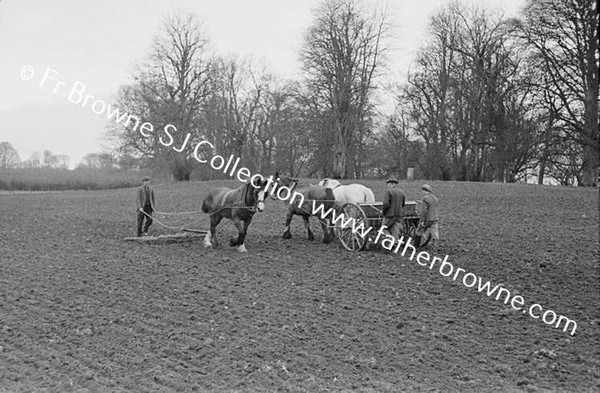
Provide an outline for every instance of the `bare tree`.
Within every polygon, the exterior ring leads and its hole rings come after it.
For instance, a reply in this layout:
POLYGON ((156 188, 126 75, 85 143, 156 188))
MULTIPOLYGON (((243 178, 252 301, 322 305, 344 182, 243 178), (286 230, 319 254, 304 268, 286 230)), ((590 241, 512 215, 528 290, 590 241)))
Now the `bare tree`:
POLYGON ((120 107, 152 124, 152 132, 146 131, 144 136, 134 122, 113 124, 113 135, 117 136, 121 154, 133 153, 168 167, 177 180, 188 180, 194 164, 192 157, 193 152, 192 143, 200 138, 202 133, 203 116, 201 108, 210 91, 209 79, 213 60, 208 51, 208 43, 201 25, 192 14, 174 14, 167 17, 160 35, 155 40, 151 54, 135 76, 135 84, 120 89, 118 102, 120 107))
MULTIPOLYGON (((268 173, 277 170, 287 170, 294 174, 303 167, 306 157, 306 133, 295 84, 279 80, 267 65, 250 57, 242 59, 232 56, 218 59, 213 70, 211 93, 203 109, 206 120, 207 136, 214 141, 217 149, 227 155, 231 154, 244 160, 244 165, 253 171, 268 173)), ((211 173, 202 173, 203 177, 211 177, 211 173)))
POLYGON ((521 67, 522 58, 511 35, 512 27, 503 16, 480 8, 452 3, 431 17, 429 28, 430 39, 417 56, 417 67, 409 76, 408 83, 399 97, 398 105, 406 108, 411 126, 425 143, 424 175, 428 178, 485 181, 513 182, 520 179, 533 167, 537 152, 539 128, 533 122, 533 115, 531 102, 533 94, 528 76, 521 67))
MULTIPOLYGON (((61 169, 67 169, 69 165, 70 161, 70 157, 68 155, 60 154, 55 154, 48 150, 44 150, 37 166, 40 166, 48 168, 61 169)), ((38 152, 32 154, 32 159, 29 159, 33 162, 38 160, 33 158, 38 152)), ((31 165, 34 167, 37 165, 31 165)))
POLYGON ((55 155, 55 168, 66 169, 68 169, 70 164, 70 158, 68 155, 62 154, 57 154, 59 155, 55 155))
POLYGON ((42 166, 47 167, 53 168, 57 166, 58 162, 57 156, 52 153, 52 152, 48 150, 44 150, 43 153, 43 157, 42 166))
POLYGON ((4 169, 15 168, 19 166, 21 162, 17 151, 13 147, 10 143, 5 141, 0 143, 0 169, 4 169))
MULTIPOLYGON (((448 160, 451 125, 452 110, 453 106, 452 88, 459 84, 461 74, 457 74, 456 70, 464 71, 464 67, 459 66, 458 54, 451 48, 451 44, 456 41, 460 30, 460 21, 454 9, 448 8, 432 16, 429 25, 430 40, 420 51, 416 60, 417 70, 410 75, 408 81, 409 85, 405 88, 398 101, 399 107, 405 106, 406 114, 402 117, 411 119, 417 134, 421 136, 425 144, 425 163, 424 174, 429 178, 448 178, 450 170, 448 160)), ((457 143, 452 153, 457 156, 457 143)), ((467 150, 463 149, 460 153, 465 154, 467 150)))
POLYGON ((419 173, 422 169, 423 161, 421 158, 423 154, 422 142, 411 139, 409 123, 407 115, 401 107, 397 114, 390 116, 387 120, 369 141, 367 144, 367 149, 370 153, 366 160, 366 167, 371 168, 370 176, 383 177, 393 176, 401 179, 406 177, 408 167, 418 168, 419 173))
POLYGON ((271 105, 269 125, 270 129, 269 133, 273 135, 274 149, 273 153, 274 169, 286 171, 291 176, 296 177, 302 174, 308 175, 308 164, 315 150, 311 143, 312 142, 310 112, 303 106, 298 83, 289 82, 272 91, 270 101, 271 105))
POLYGON ((83 157, 82 162, 78 166, 78 168, 103 169, 107 169, 116 167, 117 165, 116 161, 114 157, 107 153, 88 153, 83 157))
POLYGON ((25 168, 38 168, 42 166, 43 158, 42 153, 38 151, 34 151, 28 159, 23 162, 22 165, 25 168))
POLYGON ((239 63, 235 59, 231 59, 224 64, 224 89, 223 93, 228 110, 227 125, 224 131, 228 138, 228 150, 238 157, 242 157, 248 149, 244 148, 253 145, 253 137, 257 132, 262 102, 268 82, 268 77, 264 70, 257 70, 257 66, 249 59, 239 63))
POLYGON ((325 0, 316 12, 316 20, 306 36, 301 56, 306 77, 306 84, 310 94, 314 96, 324 128, 322 132, 331 134, 332 176, 342 178, 353 175, 353 165, 355 161, 355 147, 361 143, 364 135, 366 120, 370 107, 369 102, 370 92, 374 88, 373 79, 380 62, 381 53, 384 49, 381 42, 386 31, 385 16, 367 16, 366 12, 360 10, 355 0, 325 0))
POLYGON ((547 90, 549 97, 547 110, 551 113, 555 121, 563 130, 564 138, 577 144, 581 149, 568 149, 573 152, 580 150, 582 155, 580 160, 571 160, 567 163, 570 167, 577 161, 581 162, 581 185, 596 185, 599 164, 598 103, 599 98, 598 17, 598 2, 587 0, 529 0, 524 13, 524 20, 518 24, 522 32, 522 36, 533 50, 532 62, 545 72, 540 81, 540 88, 547 90))

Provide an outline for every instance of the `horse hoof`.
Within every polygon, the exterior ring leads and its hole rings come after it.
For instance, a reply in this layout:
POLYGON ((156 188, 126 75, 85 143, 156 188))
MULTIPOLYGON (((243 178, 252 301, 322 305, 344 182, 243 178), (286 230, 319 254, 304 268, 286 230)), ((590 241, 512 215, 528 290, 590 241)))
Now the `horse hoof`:
POLYGON ((212 244, 204 244, 204 248, 212 248, 212 244))
POLYGON ((314 241, 314 239, 315 241, 314 236, 308 236, 307 239, 309 241, 314 241))
POLYGON ((239 246, 238 247, 238 252, 244 253, 247 252, 247 249, 246 249, 244 244, 243 244, 239 246))
POLYGON ((289 233, 284 233, 282 237, 285 239, 291 239, 292 237, 293 236, 289 233))

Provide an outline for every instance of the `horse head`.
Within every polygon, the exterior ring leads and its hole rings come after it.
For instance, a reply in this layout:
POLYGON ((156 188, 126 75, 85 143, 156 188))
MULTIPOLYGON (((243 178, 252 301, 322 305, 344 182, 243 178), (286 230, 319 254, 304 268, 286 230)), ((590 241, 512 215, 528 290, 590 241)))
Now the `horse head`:
POLYGON ((333 189, 341 185, 341 183, 337 180, 329 178, 326 178, 321 181, 317 184, 331 189, 333 189))
POLYGON ((267 192, 267 187, 268 181, 263 179, 257 186, 253 181, 248 181, 244 187, 243 193, 244 195, 244 202, 246 206, 251 207, 256 207, 257 211, 262 212, 264 209, 264 202, 267 192))
MULTIPOLYGON (((287 176, 283 176, 278 173, 280 172, 276 172, 274 176, 275 182, 278 185, 286 187, 290 189, 290 195, 292 192, 298 184, 298 179, 295 179, 287 176)), ((276 197, 271 192, 271 199, 276 200, 276 197)))
POLYGON ((327 210, 335 205, 335 196, 332 189, 327 187, 325 189, 325 195, 324 200, 329 202, 327 202, 325 203, 327 210))

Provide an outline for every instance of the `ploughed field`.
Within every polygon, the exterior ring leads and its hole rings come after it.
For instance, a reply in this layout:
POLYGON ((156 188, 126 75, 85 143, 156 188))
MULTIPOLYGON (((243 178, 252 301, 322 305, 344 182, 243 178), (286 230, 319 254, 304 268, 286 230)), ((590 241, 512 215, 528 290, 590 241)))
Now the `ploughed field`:
MULTIPOLYGON (((322 232, 314 218, 311 225, 318 240, 307 242, 301 218, 294 217, 291 240, 282 239, 286 207, 282 201, 268 200, 265 211, 256 214, 246 239, 248 253, 242 254, 227 245, 227 238, 236 232, 231 222, 224 220, 219 227, 220 248, 204 250, 201 238, 186 243, 140 244, 122 240, 135 234, 135 190, 0 195, 0 391, 349 391, 598 391, 600 387, 600 294, 598 234, 598 189, 560 188, 520 185, 432 182, 441 203, 441 243, 437 256, 449 255, 449 262, 524 297, 526 306, 536 302, 579 323, 574 336, 548 325, 462 284, 404 257, 381 249, 354 253, 344 250, 339 242, 321 244, 322 232)), ((240 186, 236 180, 155 186, 159 211, 180 212, 199 210, 205 190, 216 185, 240 186)), ((207 216, 201 213, 183 216, 191 227, 208 228, 207 216)), ((410 200, 420 197, 419 182, 401 183, 410 200)), ((382 182, 364 181, 381 201, 386 186, 382 182)), ((163 221, 174 226, 181 224, 175 215, 163 221)), ((151 233, 170 233, 154 223, 151 233)))

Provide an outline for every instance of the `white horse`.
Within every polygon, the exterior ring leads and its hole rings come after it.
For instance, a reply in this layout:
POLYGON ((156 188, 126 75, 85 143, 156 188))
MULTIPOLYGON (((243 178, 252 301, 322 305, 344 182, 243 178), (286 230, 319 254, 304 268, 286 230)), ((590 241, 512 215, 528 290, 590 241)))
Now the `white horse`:
POLYGON ((364 185, 355 183, 356 184, 342 185, 338 180, 326 178, 321 181, 318 184, 332 189, 336 201, 336 205, 340 207, 345 203, 360 203, 365 202, 370 203, 375 202, 375 199, 373 191, 364 185))

